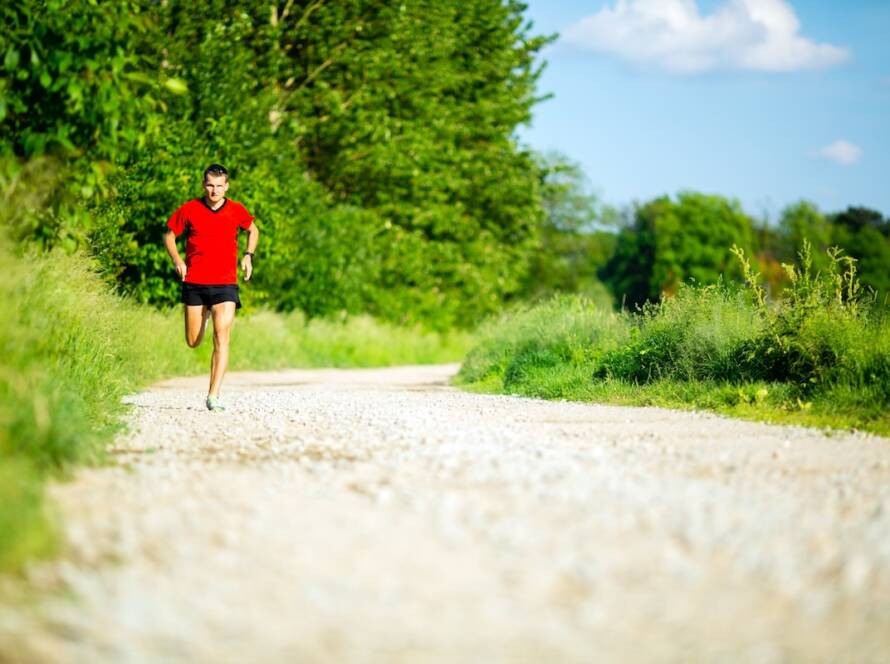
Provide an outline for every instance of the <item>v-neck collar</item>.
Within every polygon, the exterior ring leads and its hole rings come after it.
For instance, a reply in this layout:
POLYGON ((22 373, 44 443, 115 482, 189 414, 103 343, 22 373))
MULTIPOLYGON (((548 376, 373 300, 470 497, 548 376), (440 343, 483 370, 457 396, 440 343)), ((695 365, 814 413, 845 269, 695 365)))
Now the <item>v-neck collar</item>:
POLYGON ((206 199, 203 195, 200 199, 201 203, 210 211, 215 214, 221 212, 228 202, 228 198, 224 198, 223 203, 217 209, 213 209, 209 204, 206 199))

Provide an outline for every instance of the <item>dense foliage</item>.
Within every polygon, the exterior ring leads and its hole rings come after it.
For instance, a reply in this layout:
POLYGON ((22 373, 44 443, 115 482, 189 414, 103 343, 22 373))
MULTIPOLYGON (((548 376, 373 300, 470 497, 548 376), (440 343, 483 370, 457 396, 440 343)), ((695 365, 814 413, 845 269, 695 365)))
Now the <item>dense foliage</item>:
POLYGON ((311 174, 340 200, 374 212, 378 220, 375 253, 379 260, 379 276, 372 293, 374 312, 408 321, 422 311, 425 316, 467 322, 495 309, 504 296, 516 292, 534 241, 534 231, 539 212, 535 169, 530 155, 516 148, 512 135, 514 127, 528 120, 537 75, 531 59, 545 40, 527 37, 521 4, 515 2, 423 0, 409 3, 372 3, 353 0, 318 6, 309 17, 292 15, 281 22, 282 48, 289 55, 286 78, 284 112, 299 118, 301 142, 311 174))
POLYGON ((683 286, 674 297, 645 305, 639 311, 614 313, 577 298, 563 298, 509 312, 480 331, 477 345, 464 360, 460 376, 467 385, 490 391, 632 404, 708 408, 745 416, 836 426, 853 426, 890 434, 890 316, 859 286, 854 261, 831 252, 824 273, 814 269, 808 250, 801 251, 801 268, 787 266, 788 286, 782 302, 770 304, 760 279, 740 249, 738 266, 748 281, 748 290, 732 285, 683 286))
MULTIPOLYGON (((0 56, 2 63, 0 82, 0 181, 8 202, 11 183, 32 181, 32 167, 45 172, 43 161, 52 160, 65 175, 46 190, 46 204, 17 211, 9 221, 16 237, 33 239, 45 246, 63 245, 72 248, 83 241, 91 220, 83 204, 103 194, 107 172, 158 125, 152 114, 163 106, 164 83, 171 83, 145 55, 146 36, 151 22, 138 3, 120 2, 97 3, 86 0, 25 0, 0 6, 0 56)), ((32 183, 34 189, 46 183, 32 183)))
MULTIPOLYGON (((764 278, 771 298, 781 299, 792 283, 785 265, 799 265, 798 255, 806 244, 813 248, 811 269, 825 274, 833 268, 828 250, 835 246, 844 255, 856 261, 857 276, 864 289, 875 294, 878 303, 886 303, 890 297, 890 221, 874 210, 852 207, 842 212, 826 215, 811 203, 803 201, 790 205, 782 211, 778 224, 754 220, 744 213, 737 202, 720 196, 683 191, 674 199, 661 197, 625 212, 626 218, 610 247, 594 233, 584 234, 584 242, 593 242, 608 251, 587 254, 595 258, 597 274, 610 289, 616 302, 632 310, 676 293, 682 284, 711 284, 721 280, 725 283, 739 282, 742 276, 738 263, 732 257, 730 249, 734 244, 753 256, 764 278)), ((570 235, 561 231, 559 235, 564 243, 570 235)), ((577 251, 581 243, 576 242, 572 244, 577 251)))
POLYGON ((739 274, 729 249, 734 243, 750 249, 752 238, 751 220, 743 213, 738 203, 718 196, 711 196, 685 191, 675 201, 667 197, 658 198, 636 209, 633 223, 620 232, 614 253, 602 271, 606 281, 627 306, 634 307, 649 301, 657 301, 662 295, 675 293, 680 285, 691 280, 701 284, 713 283, 723 275, 735 277, 739 274))
POLYGON ((541 215, 537 168, 531 155, 515 144, 514 128, 529 119, 538 73, 534 58, 547 39, 531 36, 519 2, 470 1, 390 3, 369 0, 203 3, 200 12, 186 2, 28 0, 2 9, 5 30, 0 47, 5 72, 0 95, 0 148, 8 181, 31 157, 52 157, 68 175, 44 213, 20 220, 20 235, 40 240, 47 246, 88 242, 113 280, 139 300, 159 304, 175 302, 175 284, 158 237, 164 221, 178 204, 200 193, 200 170, 213 160, 230 166, 233 198, 242 200, 257 216, 264 238, 249 301, 318 315, 339 311, 368 311, 388 319, 434 325, 471 324, 521 288, 541 215))
POLYGON ((544 299, 556 293, 575 293, 582 294, 606 306, 612 301, 598 277, 598 271, 614 252, 615 232, 608 226, 612 211, 601 204, 580 166, 559 153, 552 152, 539 157, 543 214, 539 220, 538 245, 531 258, 529 269, 519 295, 522 300, 544 299))

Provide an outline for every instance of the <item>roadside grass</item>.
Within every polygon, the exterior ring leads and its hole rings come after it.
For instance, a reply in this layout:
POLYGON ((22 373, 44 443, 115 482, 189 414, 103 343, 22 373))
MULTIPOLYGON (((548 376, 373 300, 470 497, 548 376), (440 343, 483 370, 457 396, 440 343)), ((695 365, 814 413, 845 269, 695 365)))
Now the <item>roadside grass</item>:
MULTIPOLYGON (((55 551, 56 528, 43 500, 45 482, 51 477, 63 477, 79 464, 103 462, 103 450, 121 428, 122 397, 164 377, 208 373, 212 342, 209 338, 195 351, 185 346, 181 309, 159 312, 115 296, 95 273, 89 258, 57 253, 16 255, 11 248, 0 246, 0 294, 7 314, 0 325, 0 571, 15 572, 29 560, 55 551)), ((236 322, 230 369, 257 370, 305 366, 357 367, 459 361, 471 343, 469 335, 462 333, 446 335, 384 324, 363 316, 336 321, 306 320, 301 315, 256 311, 249 314, 247 306, 236 322)))
POLYGON ((817 275, 809 268, 809 253, 804 249, 801 269, 788 268, 792 285, 780 301, 770 304, 744 256, 739 254, 748 278, 748 288, 720 285, 682 288, 678 295, 633 313, 605 311, 580 298, 559 298, 539 306, 511 312, 482 328, 460 371, 456 382, 466 389, 546 398, 591 401, 615 404, 709 410, 737 417, 836 429, 860 429, 890 435, 890 314, 859 290, 853 262, 833 253, 831 270, 817 275))
POLYGON ((459 378, 463 384, 497 384, 507 389, 526 382, 529 375, 545 369, 556 375, 567 369, 593 366, 596 360, 606 352, 619 347, 628 336, 628 326, 624 318, 594 305, 587 299, 577 296, 558 296, 535 306, 519 305, 477 330, 475 345, 466 356, 461 368, 459 378))
MULTIPOLYGON (((238 314, 233 332, 230 370, 267 370, 292 367, 325 367, 348 368, 460 362, 473 343, 471 334, 461 331, 442 333, 416 328, 399 327, 364 315, 345 317, 340 320, 308 319, 300 311, 286 314, 262 310, 253 312, 249 310, 238 314)), ((181 313, 177 310, 174 315, 178 321, 181 313)), ((207 371, 203 364, 200 371, 207 371)))

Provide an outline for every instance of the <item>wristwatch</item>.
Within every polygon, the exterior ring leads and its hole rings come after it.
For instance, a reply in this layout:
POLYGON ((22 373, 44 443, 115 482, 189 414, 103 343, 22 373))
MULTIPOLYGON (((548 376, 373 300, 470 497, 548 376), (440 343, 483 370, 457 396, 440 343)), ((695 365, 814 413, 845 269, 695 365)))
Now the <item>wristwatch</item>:
POLYGON ((253 261, 254 255, 254 253, 252 252, 245 252, 244 256, 250 256, 253 261))

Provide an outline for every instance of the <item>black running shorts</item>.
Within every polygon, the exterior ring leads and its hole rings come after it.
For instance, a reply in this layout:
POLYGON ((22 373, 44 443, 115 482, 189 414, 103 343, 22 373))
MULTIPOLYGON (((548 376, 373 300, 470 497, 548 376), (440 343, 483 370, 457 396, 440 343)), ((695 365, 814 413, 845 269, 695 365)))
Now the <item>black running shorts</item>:
POLYGON ((227 285, 210 285, 182 283, 182 301, 185 305, 192 306, 204 306, 211 307, 215 304, 228 301, 235 302, 237 309, 242 307, 239 296, 239 287, 233 284, 227 285))

